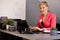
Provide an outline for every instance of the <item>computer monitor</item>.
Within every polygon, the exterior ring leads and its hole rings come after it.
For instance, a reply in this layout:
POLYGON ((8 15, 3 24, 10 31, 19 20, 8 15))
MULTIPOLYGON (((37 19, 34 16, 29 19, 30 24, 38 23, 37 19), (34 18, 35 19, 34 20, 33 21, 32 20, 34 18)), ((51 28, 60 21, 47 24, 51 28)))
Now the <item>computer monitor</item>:
POLYGON ((19 24, 18 22, 19 26, 18 24, 17 29, 19 32, 25 31, 25 28, 28 28, 29 26, 26 21, 27 20, 20 20, 19 24))

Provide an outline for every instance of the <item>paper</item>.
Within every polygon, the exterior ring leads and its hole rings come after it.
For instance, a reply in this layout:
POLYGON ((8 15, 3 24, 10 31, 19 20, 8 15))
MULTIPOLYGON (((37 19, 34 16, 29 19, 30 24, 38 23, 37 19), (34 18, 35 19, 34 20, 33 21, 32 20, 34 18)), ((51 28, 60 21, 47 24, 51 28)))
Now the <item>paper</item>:
POLYGON ((44 29, 44 32, 49 32, 51 31, 46 29, 46 28, 42 28, 44 29))

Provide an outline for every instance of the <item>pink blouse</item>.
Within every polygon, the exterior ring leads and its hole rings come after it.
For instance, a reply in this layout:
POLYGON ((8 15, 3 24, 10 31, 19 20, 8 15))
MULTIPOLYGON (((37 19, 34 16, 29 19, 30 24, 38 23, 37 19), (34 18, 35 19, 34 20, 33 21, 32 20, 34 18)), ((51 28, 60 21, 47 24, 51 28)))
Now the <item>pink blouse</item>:
MULTIPOLYGON (((44 28, 46 28, 49 30, 51 29, 48 29, 48 28, 55 27, 56 27, 56 15, 50 12, 49 11, 44 21, 44 28)), ((42 27, 41 21, 43 18, 43 14, 41 14, 39 18, 37 26, 40 27, 42 27)))

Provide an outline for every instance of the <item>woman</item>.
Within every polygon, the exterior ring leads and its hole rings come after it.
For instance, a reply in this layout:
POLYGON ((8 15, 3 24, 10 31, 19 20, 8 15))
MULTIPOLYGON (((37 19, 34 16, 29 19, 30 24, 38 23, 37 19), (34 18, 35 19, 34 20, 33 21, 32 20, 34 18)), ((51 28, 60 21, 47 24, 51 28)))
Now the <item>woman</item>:
POLYGON ((48 3, 45 1, 41 1, 43 2, 40 2, 39 6, 41 14, 39 18, 38 23, 36 27, 29 27, 30 29, 43 31, 45 27, 46 30, 51 30, 51 28, 56 28, 56 15, 49 11, 48 3))

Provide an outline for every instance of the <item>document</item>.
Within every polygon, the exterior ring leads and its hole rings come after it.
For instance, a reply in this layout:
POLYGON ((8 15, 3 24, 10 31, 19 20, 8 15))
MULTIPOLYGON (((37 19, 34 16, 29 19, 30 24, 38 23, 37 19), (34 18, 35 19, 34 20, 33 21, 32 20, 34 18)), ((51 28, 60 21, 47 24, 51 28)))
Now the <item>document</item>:
POLYGON ((44 29, 44 32, 50 32, 50 30, 46 28, 42 28, 44 29))

